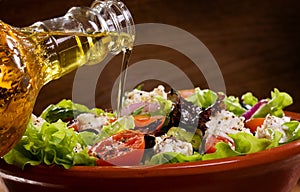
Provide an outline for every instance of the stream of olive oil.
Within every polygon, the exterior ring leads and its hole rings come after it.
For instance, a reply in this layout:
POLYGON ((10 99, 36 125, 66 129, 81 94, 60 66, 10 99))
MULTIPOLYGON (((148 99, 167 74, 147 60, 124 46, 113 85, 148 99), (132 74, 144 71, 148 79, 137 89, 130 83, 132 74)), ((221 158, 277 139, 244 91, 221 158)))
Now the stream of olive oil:
POLYGON ((123 50, 123 56, 121 66, 120 76, 118 89, 117 106, 117 115, 120 116, 123 103, 125 91, 125 87, 127 72, 128 67, 129 63, 130 55, 131 57, 132 50, 131 48, 127 48, 123 50))

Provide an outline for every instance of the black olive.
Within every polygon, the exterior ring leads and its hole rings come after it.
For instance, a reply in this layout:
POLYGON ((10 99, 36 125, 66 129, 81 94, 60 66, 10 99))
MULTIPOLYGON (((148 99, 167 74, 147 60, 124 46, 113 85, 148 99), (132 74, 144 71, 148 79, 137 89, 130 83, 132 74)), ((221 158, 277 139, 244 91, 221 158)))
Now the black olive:
POLYGON ((81 130, 78 132, 85 132, 83 131, 91 132, 96 134, 100 133, 95 129, 90 129, 92 128, 88 129, 81 130))
POLYGON ((144 135, 145 145, 145 149, 152 148, 153 148, 156 143, 155 142, 155 136, 149 135, 150 134, 146 134, 144 135))

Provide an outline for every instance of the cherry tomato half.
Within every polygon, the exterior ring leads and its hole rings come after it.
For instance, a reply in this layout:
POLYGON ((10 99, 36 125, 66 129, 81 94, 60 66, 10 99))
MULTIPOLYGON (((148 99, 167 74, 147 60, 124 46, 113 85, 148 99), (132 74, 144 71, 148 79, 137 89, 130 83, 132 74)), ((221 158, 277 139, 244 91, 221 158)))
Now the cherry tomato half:
POLYGON ((233 144, 229 139, 219 136, 212 135, 210 136, 206 139, 205 148, 205 152, 208 153, 214 153, 216 150, 215 145, 220 142, 223 142, 233 144))
POLYGON ((111 165, 127 166, 132 165, 138 165, 142 159, 144 152, 145 145, 144 134, 138 131, 128 130, 124 130, 109 137, 101 141, 92 147, 89 152, 91 156, 92 155, 98 158, 96 164, 100 166, 111 165))
POLYGON ((140 115, 136 115, 138 116, 134 116, 135 129, 140 131, 145 134, 149 133, 153 133, 158 131, 163 127, 166 117, 164 116, 154 116, 140 115))
POLYGON ((72 128, 75 130, 73 131, 79 132, 80 126, 79 127, 79 122, 77 121, 70 121, 68 127, 68 128, 72 128))
POLYGON ((185 90, 179 90, 180 95, 184 98, 186 98, 195 93, 195 89, 187 89, 185 90))
POLYGON ((254 118, 247 120, 245 123, 245 127, 251 129, 249 130, 253 133, 256 132, 257 128, 258 127, 262 125, 264 123, 265 119, 266 118, 254 118))

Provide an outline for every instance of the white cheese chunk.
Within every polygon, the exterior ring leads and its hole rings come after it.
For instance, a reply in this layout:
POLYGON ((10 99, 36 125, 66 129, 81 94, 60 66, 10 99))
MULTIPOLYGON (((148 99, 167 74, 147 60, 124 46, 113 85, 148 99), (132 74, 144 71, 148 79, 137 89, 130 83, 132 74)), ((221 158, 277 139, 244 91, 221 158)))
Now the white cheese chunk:
POLYGON ((80 130, 93 129, 100 130, 104 124, 105 125, 108 124, 108 118, 105 116, 98 116, 94 114, 90 113, 85 113, 81 114, 76 118, 79 124, 79 128, 80 130))
POLYGON ((160 85, 156 88, 155 88, 151 91, 150 92, 138 90, 139 89, 134 89, 133 91, 126 93, 126 98, 124 102, 124 106, 127 106, 131 104, 143 102, 149 102, 147 103, 155 102, 154 98, 158 96, 166 99, 167 99, 167 94, 165 91, 165 90, 164 86, 160 85))
POLYGON ((233 113, 225 110, 221 110, 223 111, 218 112, 213 116, 210 117, 210 122, 209 120, 206 124, 207 128, 206 136, 211 135, 220 136, 225 138, 233 142, 232 138, 229 137, 228 134, 235 134, 239 132, 243 132, 250 133, 250 129, 244 127, 244 117, 238 117, 233 113))
POLYGON ((180 153, 183 154, 187 156, 189 156, 193 154, 193 148, 191 143, 179 140, 174 137, 160 136, 162 137, 156 137, 156 144, 153 149, 155 153, 172 152, 180 153))
POLYGON ((280 118, 275 116, 267 115, 264 122, 262 126, 258 127, 256 132, 255 136, 259 138, 264 138, 271 139, 271 136, 272 132, 277 131, 281 132, 282 133, 282 137, 280 141, 281 142, 286 142, 287 140, 287 136, 285 132, 286 129, 287 131, 287 127, 282 125, 285 124, 283 123, 290 121, 290 118, 288 117, 284 117, 280 118))

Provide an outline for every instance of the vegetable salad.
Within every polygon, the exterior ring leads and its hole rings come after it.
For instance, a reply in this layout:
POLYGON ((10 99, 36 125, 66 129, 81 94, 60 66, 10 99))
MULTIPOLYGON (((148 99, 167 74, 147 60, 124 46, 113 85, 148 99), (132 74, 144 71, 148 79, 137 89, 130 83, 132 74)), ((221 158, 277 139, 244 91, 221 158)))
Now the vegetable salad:
POLYGON ((67 100, 63 100, 46 108, 39 117, 33 115, 25 133, 21 140, 4 158, 7 163, 16 165, 23 168, 27 165, 33 166, 42 164, 51 165, 55 164, 68 169, 76 165, 98 166, 131 165, 150 165, 199 161, 235 156, 246 155, 275 147, 296 140, 300 138, 300 126, 298 122, 285 115, 283 109, 293 103, 292 97, 287 93, 275 89, 271 93, 271 98, 259 99, 249 92, 240 97, 230 96, 207 89, 194 88, 195 89, 166 92, 164 87, 160 85, 151 91, 144 91, 138 88, 126 93, 123 106, 119 117, 115 112, 98 108, 90 109, 83 105, 67 100))

